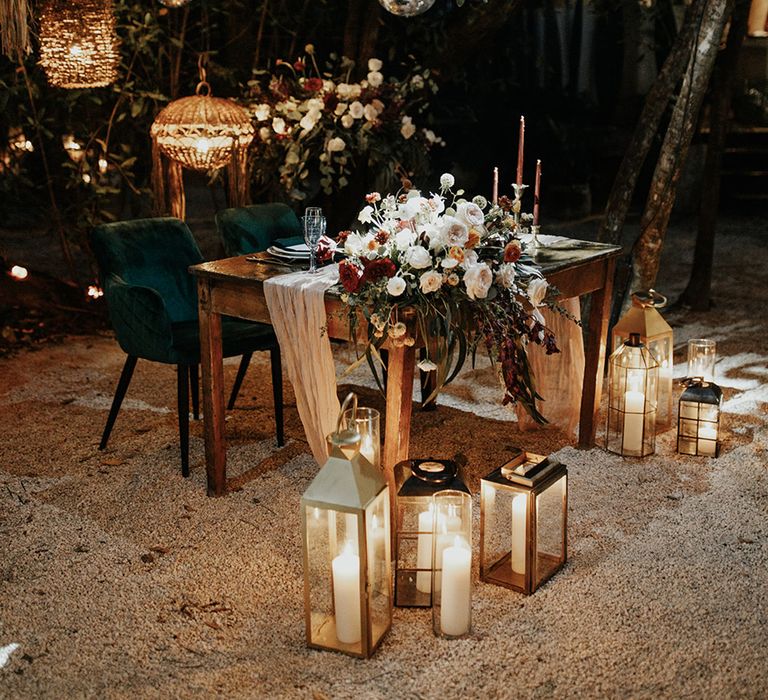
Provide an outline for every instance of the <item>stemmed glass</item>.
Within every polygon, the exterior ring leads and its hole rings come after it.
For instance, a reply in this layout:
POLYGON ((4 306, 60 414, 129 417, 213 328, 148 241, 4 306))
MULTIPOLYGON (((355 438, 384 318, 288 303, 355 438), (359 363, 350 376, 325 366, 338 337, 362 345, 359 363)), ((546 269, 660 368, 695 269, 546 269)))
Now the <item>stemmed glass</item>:
POLYGON ((318 207, 310 207, 305 210, 305 214, 302 218, 305 241, 309 249, 310 255, 310 264, 309 273, 317 273, 316 262, 316 257, 319 240, 325 233, 326 227, 326 220, 322 213, 322 209, 318 207))

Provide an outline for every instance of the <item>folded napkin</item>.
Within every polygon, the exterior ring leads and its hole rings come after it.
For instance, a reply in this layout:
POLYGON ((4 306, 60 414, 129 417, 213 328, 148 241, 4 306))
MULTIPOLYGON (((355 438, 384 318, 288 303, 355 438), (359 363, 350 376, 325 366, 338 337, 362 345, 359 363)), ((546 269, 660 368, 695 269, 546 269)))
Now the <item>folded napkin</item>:
POLYGON ((271 319, 280 347, 282 360, 296 397, 297 406, 309 445, 316 460, 322 465, 327 459, 325 437, 334 430, 340 408, 336 390, 335 366, 326 327, 327 322, 324 298, 325 291, 338 282, 338 265, 330 265, 313 274, 304 271, 275 276, 265 281, 264 292, 271 319))
POLYGON ((288 250, 292 247, 302 244, 306 244, 303 236, 294 236, 296 237, 281 238, 275 239, 273 243, 276 247, 282 248, 288 250))

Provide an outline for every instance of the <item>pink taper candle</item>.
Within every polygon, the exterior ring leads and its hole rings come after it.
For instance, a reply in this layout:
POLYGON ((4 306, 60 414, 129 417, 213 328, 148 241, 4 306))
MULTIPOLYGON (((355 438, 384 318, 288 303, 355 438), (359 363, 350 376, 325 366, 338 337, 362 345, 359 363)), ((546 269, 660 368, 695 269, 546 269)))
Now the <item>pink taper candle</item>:
POLYGON ((533 225, 538 225, 539 221, 540 186, 541 172, 541 160, 537 158, 536 167, 533 212, 533 225))
POLYGON ((498 202, 498 197, 499 175, 499 171, 498 167, 493 167, 493 179, 492 198, 492 202, 495 206, 498 202))
POLYGON ((525 118, 522 115, 520 120, 519 142, 517 168, 517 185, 520 186, 523 184, 523 171, 524 149, 525 118))

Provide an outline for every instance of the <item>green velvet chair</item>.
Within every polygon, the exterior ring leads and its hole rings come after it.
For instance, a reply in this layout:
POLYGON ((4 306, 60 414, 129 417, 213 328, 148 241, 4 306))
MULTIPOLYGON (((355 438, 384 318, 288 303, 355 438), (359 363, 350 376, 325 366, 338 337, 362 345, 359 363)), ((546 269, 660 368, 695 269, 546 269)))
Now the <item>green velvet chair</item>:
POLYGON ((270 203, 220 210, 215 217, 220 238, 227 256, 236 256, 263 251, 278 239, 301 237, 302 231, 300 222, 293 210, 284 203, 270 203))
MULTIPOLYGON (((189 384, 192 379, 192 401, 195 418, 199 415, 197 370, 200 362, 200 345, 196 285, 187 267, 204 261, 200 251, 186 224, 175 218, 155 218, 107 224, 95 228, 91 235, 91 244, 96 258, 113 328, 120 346, 127 355, 100 444, 100 450, 105 448, 138 359, 177 365, 177 396, 182 472, 185 477, 189 475, 188 443, 189 399, 189 384)), ((228 317, 222 319, 223 353, 225 357, 242 355, 240 368, 247 367, 253 351, 270 351, 277 440, 279 447, 284 444, 281 365, 279 347, 271 326, 228 317)), ((229 408, 233 407, 242 379, 238 371, 239 380, 230 395, 229 408)))

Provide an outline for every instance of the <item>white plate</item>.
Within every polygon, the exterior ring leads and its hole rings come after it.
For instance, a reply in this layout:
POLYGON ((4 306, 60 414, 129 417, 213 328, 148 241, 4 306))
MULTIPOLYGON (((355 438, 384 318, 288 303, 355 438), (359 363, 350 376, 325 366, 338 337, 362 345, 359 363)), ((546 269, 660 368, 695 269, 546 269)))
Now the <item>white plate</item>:
POLYGON ((266 249, 269 254, 279 258, 290 260, 298 260, 309 259, 309 251, 290 250, 273 246, 266 249))

